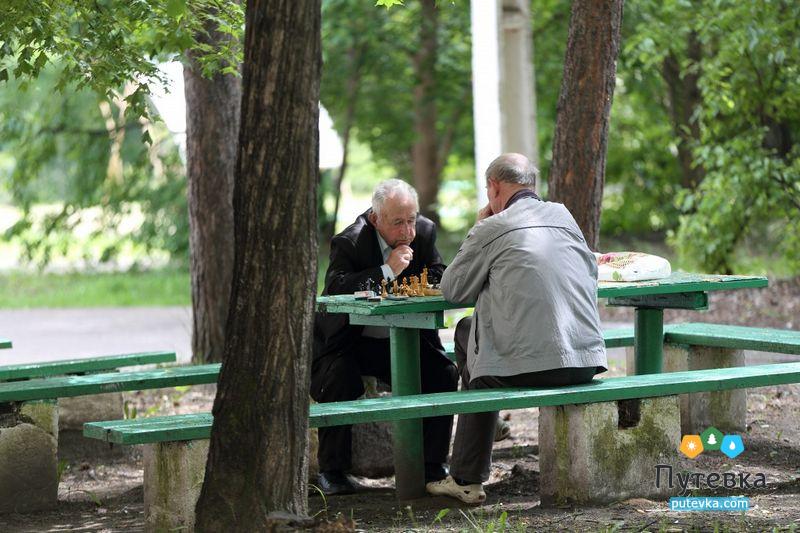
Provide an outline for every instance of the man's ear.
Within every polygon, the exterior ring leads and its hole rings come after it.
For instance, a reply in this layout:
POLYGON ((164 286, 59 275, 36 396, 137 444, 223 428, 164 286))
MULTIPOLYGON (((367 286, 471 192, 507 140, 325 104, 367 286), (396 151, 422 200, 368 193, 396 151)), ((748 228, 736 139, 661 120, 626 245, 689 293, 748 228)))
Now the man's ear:
POLYGON ((377 216, 375 212, 374 211, 370 211, 369 215, 368 213, 368 218, 371 223, 375 226, 378 224, 376 224, 377 220, 377 216))

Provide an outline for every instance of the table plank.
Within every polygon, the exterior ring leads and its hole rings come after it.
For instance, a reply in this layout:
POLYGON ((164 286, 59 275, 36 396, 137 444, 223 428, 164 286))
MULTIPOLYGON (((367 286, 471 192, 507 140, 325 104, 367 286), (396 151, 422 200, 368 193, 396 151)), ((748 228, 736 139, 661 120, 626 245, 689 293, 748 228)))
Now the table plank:
POLYGON ((11 340, 0 337, 0 349, 5 349, 12 348, 12 344, 11 340))
MULTIPOLYGON (((743 276, 713 275, 675 272, 665 279, 640 282, 599 282, 598 287, 598 298, 606 298, 700 292, 749 288, 760 288, 768 286, 768 278, 761 276, 743 276)), ((364 300, 357 300, 351 295, 334 295, 332 296, 318 296, 317 301, 317 310, 321 312, 366 315, 379 315, 430 312, 469 307, 475 304, 460 305, 447 302, 442 296, 419 297, 401 301, 385 300, 378 303, 371 303, 364 300)))

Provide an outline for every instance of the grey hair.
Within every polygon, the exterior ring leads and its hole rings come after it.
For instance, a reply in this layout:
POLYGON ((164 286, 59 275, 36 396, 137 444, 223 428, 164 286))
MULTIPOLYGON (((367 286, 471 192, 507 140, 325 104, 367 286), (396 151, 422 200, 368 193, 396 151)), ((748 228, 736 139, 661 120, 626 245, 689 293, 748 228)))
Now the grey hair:
POLYGON ((372 200, 372 210, 376 215, 380 215, 383 206, 387 199, 400 195, 410 198, 414 201, 417 211, 419 211, 418 195, 414 188, 404 181, 397 179, 390 179, 382 182, 377 185, 373 193, 372 200))
POLYGON ((523 155, 516 153, 508 153, 500 156, 492 161, 486 171, 485 176, 487 180, 491 178, 498 181, 513 183, 522 185, 534 188, 539 174, 538 168, 523 155))

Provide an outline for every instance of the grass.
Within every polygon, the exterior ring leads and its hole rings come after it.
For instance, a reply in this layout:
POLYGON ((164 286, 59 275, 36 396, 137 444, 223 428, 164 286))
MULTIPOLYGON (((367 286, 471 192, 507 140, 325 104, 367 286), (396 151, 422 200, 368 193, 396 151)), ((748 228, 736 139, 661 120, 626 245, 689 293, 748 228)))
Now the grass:
POLYGON ((191 304, 190 287, 190 279, 188 271, 167 269, 142 272, 48 274, 21 272, 0 273, 0 309, 91 307, 174 306, 187 306, 191 304))

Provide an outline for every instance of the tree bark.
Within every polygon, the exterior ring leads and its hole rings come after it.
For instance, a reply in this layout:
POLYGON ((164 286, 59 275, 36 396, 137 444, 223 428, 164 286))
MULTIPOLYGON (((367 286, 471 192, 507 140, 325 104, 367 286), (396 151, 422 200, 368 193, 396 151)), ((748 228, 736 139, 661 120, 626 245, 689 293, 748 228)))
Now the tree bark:
MULTIPOLYGON (((185 96, 187 105, 187 168, 193 325, 192 334, 192 361, 197 364, 221 361, 224 348, 225 330, 232 282, 234 253, 232 200, 239 128, 239 113, 241 97, 241 80, 236 76, 217 73, 210 79, 203 76, 194 52, 189 51, 184 69, 185 96)), ((217 48, 227 36, 216 31, 216 26, 210 25, 204 31, 196 36, 197 42, 217 48)))
POLYGON ((579 224, 590 247, 597 250, 607 147, 609 118, 615 83, 616 65, 619 50, 623 0, 574 0, 572 8, 562 82, 557 108, 557 115, 553 146, 553 156, 548 186, 550 200, 564 203, 579 224))
POLYGON ((688 37, 687 46, 687 56, 697 68, 685 73, 681 72, 680 62, 674 53, 669 53, 664 60, 662 68, 662 76, 668 87, 668 110, 671 118, 673 130, 678 139, 678 160, 682 170, 681 186, 694 190, 700 184, 705 176, 705 169, 701 166, 694 164, 694 158, 692 152, 692 146, 700 140, 700 130, 699 123, 694 116, 695 111, 702 105, 702 97, 698 83, 700 76, 699 65, 702 58, 702 46, 696 34, 692 32, 688 37))
POLYGON ((438 216, 436 205, 439 188, 439 175, 437 168, 439 143, 436 130, 437 118, 437 109, 435 99, 435 70, 437 56, 438 22, 438 12, 434 0, 421 0, 421 15, 419 35, 419 49, 412 59, 416 82, 413 95, 415 141, 412 147, 413 182, 419 196, 420 212, 438 224, 438 216))
POLYGON ((303 516, 307 510, 307 448, 309 372, 316 279, 316 188, 318 169, 318 112, 321 59, 320 28, 320 0, 248 0, 246 11, 245 47, 241 125, 234 196, 235 257, 234 276, 223 363, 213 410, 214 417, 204 483, 197 507, 197 531, 264 531, 277 521, 280 512, 303 516))

